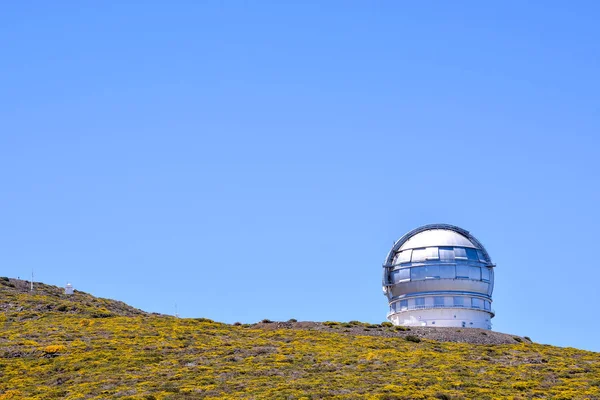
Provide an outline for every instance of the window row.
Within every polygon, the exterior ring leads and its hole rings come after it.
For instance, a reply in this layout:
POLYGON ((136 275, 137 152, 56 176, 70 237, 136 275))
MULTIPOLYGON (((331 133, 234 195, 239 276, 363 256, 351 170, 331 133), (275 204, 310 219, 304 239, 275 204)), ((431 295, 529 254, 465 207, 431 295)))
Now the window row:
POLYGON ((398 253, 397 254, 393 262, 395 264, 414 262, 423 262, 429 260, 437 260, 451 262, 457 259, 460 260, 469 260, 474 261, 487 262, 482 251, 473 248, 453 247, 428 247, 426 248, 405 250, 398 253))
POLYGON ((394 270, 390 274, 390 282, 393 283, 431 279, 468 279, 490 282, 490 269, 486 267, 478 267, 466 265, 429 265, 427 266, 413 267, 394 270))
POLYGON ((437 308, 449 308, 460 307, 482 309, 488 311, 492 310, 490 301, 474 297, 454 296, 433 296, 431 297, 424 297, 402 300, 391 304, 390 309, 393 312, 397 312, 416 309, 437 308))

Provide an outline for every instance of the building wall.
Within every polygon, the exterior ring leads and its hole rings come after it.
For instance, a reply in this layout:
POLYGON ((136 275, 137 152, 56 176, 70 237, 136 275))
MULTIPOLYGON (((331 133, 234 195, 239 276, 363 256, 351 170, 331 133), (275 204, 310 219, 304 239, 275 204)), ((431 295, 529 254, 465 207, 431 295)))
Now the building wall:
POLYGON ((491 330, 491 315, 487 312, 469 309, 455 309, 449 308, 447 309, 433 309, 411 310, 389 315, 389 319, 394 325, 413 326, 453 327, 463 327, 478 328, 491 330))

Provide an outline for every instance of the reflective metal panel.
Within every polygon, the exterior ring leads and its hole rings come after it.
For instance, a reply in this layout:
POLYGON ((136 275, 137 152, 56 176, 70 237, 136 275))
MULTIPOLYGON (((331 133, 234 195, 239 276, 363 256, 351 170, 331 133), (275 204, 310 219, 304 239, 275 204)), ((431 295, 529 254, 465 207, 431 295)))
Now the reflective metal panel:
POLYGON ((484 268, 481 268, 482 276, 482 280, 490 281, 490 269, 486 267, 482 267, 484 268))
POLYGON ((426 260, 427 252, 425 248, 421 249, 414 249, 412 252, 412 256, 411 260, 413 263, 416 262, 421 262, 426 260))
POLYGON ((455 258, 454 253, 454 248, 452 247, 440 247, 439 250, 440 261, 454 261, 455 258))
POLYGON ((470 260, 475 261, 479 261, 479 259, 478 254, 476 249, 468 248, 464 249, 466 250, 467 258, 470 260))
POLYGON ((491 283, 480 281, 471 280, 467 278, 465 279, 426 279, 402 282, 388 287, 388 298, 391 299, 402 295, 421 292, 467 292, 478 293, 484 296, 491 296, 491 283))
POLYGON ((408 249, 410 250, 407 250, 399 252, 395 260, 394 264, 406 263, 411 261, 411 256, 412 250, 408 249))
POLYGON ((439 268, 440 274, 440 278, 443 279, 453 279, 456 277, 455 266, 453 265, 441 265, 439 268))
POLYGON ((403 281, 409 280, 410 278, 410 270, 409 268, 406 268, 402 269, 396 270, 391 273, 391 282, 393 283, 397 283, 403 281))
POLYGON ((455 258, 462 259, 467 259, 467 255, 466 250, 465 248, 457 247, 455 247, 454 250, 455 258))
POLYGON ((453 246, 474 248, 478 247, 469 240, 469 239, 457 232, 451 230, 441 229, 435 229, 431 230, 427 230, 419 233, 413 236, 409 239, 401 246, 400 250, 426 247, 453 246))

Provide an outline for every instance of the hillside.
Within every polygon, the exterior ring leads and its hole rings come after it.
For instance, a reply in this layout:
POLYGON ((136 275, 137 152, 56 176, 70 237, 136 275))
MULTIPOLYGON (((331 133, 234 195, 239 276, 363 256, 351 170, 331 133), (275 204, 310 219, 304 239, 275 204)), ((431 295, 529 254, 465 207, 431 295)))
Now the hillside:
POLYGON ((16 312, 27 312, 22 315, 31 318, 37 318, 48 312, 59 312, 63 314, 76 314, 80 316, 95 317, 128 316, 139 316, 148 314, 143 311, 132 307, 122 302, 108 299, 97 298, 89 294, 75 290, 73 295, 65 296, 63 288, 36 282, 34 286, 34 291, 30 293, 30 282, 22 280, 0 277, 0 311, 9 313, 16 312))
POLYGON ((380 399, 484 399, 511 398, 600 399, 600 353, 537 344, 516 336, 470 329, 414 328, 408 330, 356 322, 263 322, 251 325, 228 325, 204 319, 179 319, 169 316, 148 314, 116 301, 100 299, 78 291, 73 297, 65 297, 59 288, 37 283, 35 294, 28 293, 26 281, 0 279, 0 399, 104 399, 108 398, 143 399, 253 398, 310 399, 330 398, 345 399, 365 398, 380 399))

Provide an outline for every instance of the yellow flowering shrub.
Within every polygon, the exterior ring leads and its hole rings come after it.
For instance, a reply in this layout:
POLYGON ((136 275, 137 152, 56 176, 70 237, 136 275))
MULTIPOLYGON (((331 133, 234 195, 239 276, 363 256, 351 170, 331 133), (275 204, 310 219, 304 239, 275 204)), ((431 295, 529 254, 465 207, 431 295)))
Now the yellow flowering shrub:
POLYGON ((0 400, 19 399, 23 398, 22 397, 22 393, 20 391, 16 390, 9 390, 0 395, 0 400))
MULTIPOLYGON (((0 399, 106 399, 111 398, 173 400, 182 399, 442 399, 518 399, 541 398, 564 399, 600 399, 600 354, 592 352, 525 342, 505 345, 482 345, 440 342, 425 339, 418 343, 398 337, 386 337, 302 329, 260 329, 249 326, 234 326, 203 319, 179 319, 167 316, 136 314, 127 309, 128 316, 117 316, 123 305, 82 297, 97 313, 73 301, 66 309, 81 308, 83 312, 54 311, 40 312, 37 302, 55 302, 55 298, 42 295, 16 294, 9 303, 22 302, 24 310, 16 308, 6 313, 6 322, 0 325, 0 399)), ((0 303, 8 303, 5 293, 0 289, 0 303)), ((345 326, 331 321, 330 326, 345 326)))
POLYGON ((66 348, 64 345, 49 345, 45 347, 44 346, 43 352, 47 354, 53 354, 65 352, 66 348))

